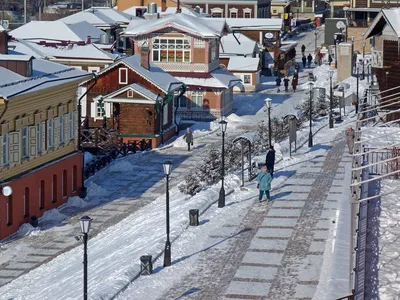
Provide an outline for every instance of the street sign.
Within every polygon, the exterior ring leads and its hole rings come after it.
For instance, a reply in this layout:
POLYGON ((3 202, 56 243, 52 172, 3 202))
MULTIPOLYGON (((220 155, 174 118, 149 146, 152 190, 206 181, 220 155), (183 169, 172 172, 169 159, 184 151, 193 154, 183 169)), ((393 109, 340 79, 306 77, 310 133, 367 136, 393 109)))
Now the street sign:
POLYGON ((9 20, 1 20, 1 25, 4 29, 8 29, 9 27, 9 20))
POLYGON ((341 91, 334 91, 333 95, 334 93, 334 96, 343 97, 343 92, 341 91))

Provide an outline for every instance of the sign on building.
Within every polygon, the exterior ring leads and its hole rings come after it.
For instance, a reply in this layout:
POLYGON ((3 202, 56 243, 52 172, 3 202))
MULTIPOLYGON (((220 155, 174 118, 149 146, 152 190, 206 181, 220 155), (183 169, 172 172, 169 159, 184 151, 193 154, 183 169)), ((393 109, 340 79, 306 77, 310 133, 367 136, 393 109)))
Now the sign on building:
POLYGON ((9 20, 1 20, 1 25, 4 29, 8 29, 9 27, 9 20))
POLYGON ((383 68, 383 60, 382 51, 380 51, 373 49, 372 54, 372 62, 371 64, 373 68, 383 68))

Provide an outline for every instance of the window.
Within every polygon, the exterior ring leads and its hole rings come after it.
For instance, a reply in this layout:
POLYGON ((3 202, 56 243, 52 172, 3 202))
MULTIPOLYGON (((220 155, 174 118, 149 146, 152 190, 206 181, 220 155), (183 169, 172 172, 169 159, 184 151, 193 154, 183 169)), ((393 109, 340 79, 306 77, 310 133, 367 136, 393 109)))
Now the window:
POLYGON ((214 12, 216 13, 212 13, 212 16, 215 18, 222 18, 222 13, 218 12, 214 12))
POLYGON ((153 47, 152 49, 153 61, 158 62, 185 62, 189 63, 191 60, 191 54, 190 43, 188 39, 180 38, 182 39, 166 38, 161 39, 157 38, 153 40, 153 47))
POLYGON ((192 108, 202 108, 203 106, 203 91, 192 91, 192 98, 191 96, 192 104, 192 108))
POLYGON ((163 111, 163 125, 169 124, 168 123, 168 112, 169 106, 167 103, 165 106, 164 104, 163 111))
POLYGON ((74 117, 74 112, 70 112, 69 114, 70 122, 69 120, 70 131, 70 135, 69 139, 72 140, 74 139, 74 126, 75 126, 74 122, 76 121, 74 117))
POLYGON ((272 12, 273 14, 277 14, 278 13, 277 10, 273 10, 272 12))
POLYGON ((26 127, 22 129, 22 142, 21 140, 22 148, 22 158, 26 158, 29 157, 29 139, 28 128, 26 127))
POLYGON ((250 74, 246 74, 243 76, 243 80, 244 84, 251 84, 251 76, 250 74))
POLYGON ((229 9, 230 13, 230 18, 237 18, 238 16, 238 9, 236 8, 231 8, 229 9))
POLYGON ((251 17, 252 13, 252 9, 248 8, 244 8, 246 9, 243 9, 243 12, 244 18, 251 18, 252 16, 251 17))
POLYGON ((57 186, 57 176, 58 175, 54 174, 52 180, 52 203, 55 203, 57 200, 57 193, 58 195, 57 186))
POLYGON ((36 138, 37 154, 43 153, 42 152, 42 127, 40 123, 36 124, 36 138))
POLYGON ((47 139, 48 137, 46 133, 47 133, 46 128, 46 123, 45 121, 41 123, 41 128, 42 132, 41 143, 42 152, 44 152, 47 148, 47 143, 48 143, 47 139))
POLYGON ((181 96, 180 98, 177 96, 175 96, 175 107, 186 108, 187 106, 187 97, 185 96, 181 96))
POLYGON ((128 90, 127 93, 127 97, 129 98, 133 98, 134 92, 132 90, 128 90))
POLYGON ((73 166, 72 179, 72 190, 74 193, 77 189, 77 166, 73 166))
POLYGON ((100 67, 88 67, 88 72, 92 73, 96 73, 100 71, 100 67))
POLYGON ((223 16, 223 9, 218 7, 214 7, 216 8, 212 8, 211 11, 211 15, 216 18, 222 18, 223 16))
POLYGON ((27 186, 24 191, 23 199, 23 203, 24 217, 30 216, 29 215, 29 189, 27 186))
POLYGON ((65 197, 67 196, 67 191, 68 183, 67 172, 68 171, 64 170, 62 176, 62 196, 65 197))
POLYGON ((44 180, 41 180, 39 188, 39 209, 44 209, 45 203, 45 184, 44 180))
MULTIPOLYGON (((98 101, 95 102, 96 108, 96 118, 102 118, 105 114, 103 110, 103 109, 98 101)), ((104 101, 103 104, 104 106, 104 101)))
POLYGON ((7 197, 6 204, 6 222, 8 226, 12 225, 12 221, 13 213, 12 215, 13 206, 13 202, 12 195, 11 195, 7 197))
POLYGON ((251 13, 249 13, 245 12, 244 14, 244 18, 251 18, 251 13))
POLYGON ((48 149, 50 149, 54 147, 54 121, 53 119, 49 119, 47 122, 47 135, 48 149))
POLYGON ((9 163, 9 136, 8 134, 4 134, 2 137, 2 165, 8 165, 9 163))
POLYGON ((61 114, 59 122, 60 126, 59 125, 60 131, 60 144, 63 144, 65 141, 64 133, 65 123, 64 116, 62 115, 61 114))
POLYGON ((127 84, 128 82, 128 69, 126 68, 119 68, 119 84, 127 84))

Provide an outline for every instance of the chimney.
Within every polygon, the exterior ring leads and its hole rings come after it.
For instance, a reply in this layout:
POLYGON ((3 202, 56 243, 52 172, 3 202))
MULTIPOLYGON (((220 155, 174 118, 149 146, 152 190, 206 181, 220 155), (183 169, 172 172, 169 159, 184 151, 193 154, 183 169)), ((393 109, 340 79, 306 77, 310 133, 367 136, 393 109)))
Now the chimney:
POLYGON ((177 6, 176 13, 181 13, 180 0, 177 0, 177 6))
POLYGON ((140 65, 147 70, 151 69, 150 68, 150 53, 147 41, 143 43, 141 49, 141 54, 140 52, 141 58, 140 65))
POLYGON ((166 0, 162 0, 161 4, 161 8, 162 12, 165 12, 167 7, 166 4, 166 0))
POLYGON ((9 37, 6 31, 5 30, 1 30, 3 31, 0 31, 0 54, 8 54, 8 41, 9 37))
POLYGON ((87 36, 87 39, 86 44, 91 44, 91 36, 87 36))

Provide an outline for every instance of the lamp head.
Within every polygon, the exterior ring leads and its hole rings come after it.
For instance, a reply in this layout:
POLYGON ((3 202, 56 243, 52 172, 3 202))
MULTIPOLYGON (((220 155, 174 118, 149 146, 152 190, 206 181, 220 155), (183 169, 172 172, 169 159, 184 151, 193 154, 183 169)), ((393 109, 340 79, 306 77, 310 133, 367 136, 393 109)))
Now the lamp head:
POLYGON ((265 101, 265 105, 267 108, 271 108, 272 100, 271 98, 267 98, 263 101, 265 101))
POLYGON ((13 191, 11 187, 9 186, 5 186, 2 188, 2 192, 3 196, 8 197, 12 194, 13 191))
POLYGON ((225 133, 227 128, 227 124, 229 124, 224 120, 222 120, 218 123, 220 124, 221 132, 225 133))
POLYGON ((363 41, 362 46, 365 47, 366 45, 365 41, 364 43, 363 41))
POLYGON ((353 43, 355 39, 353 35, 351 38, 351 39, 353 43))
POLYGON ((311 92, 312 89, 314 84, 311 82, 309 82, 309 91, 311 92))
POLYGON ((329 77, 332 78, 334 73, 334 70, 333 69, 329 69, 328 73, 329 71, 329 77))
POLYGON ((88 234, 90 230, 91 223, 93 219, 87 216, 84 216, 80 218, 80 222, 81 230, 83 234, 88 234))
POLYGON ((172 162, 168 161, 166 161, 163 163, 163 167, 165 175, 170 175, 172 171, 172 166, 173 166, 172 162))

